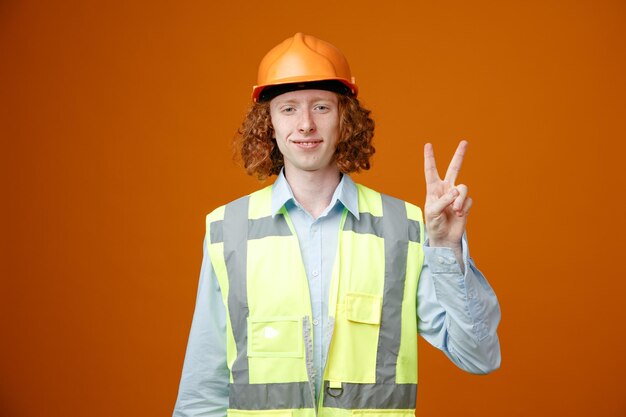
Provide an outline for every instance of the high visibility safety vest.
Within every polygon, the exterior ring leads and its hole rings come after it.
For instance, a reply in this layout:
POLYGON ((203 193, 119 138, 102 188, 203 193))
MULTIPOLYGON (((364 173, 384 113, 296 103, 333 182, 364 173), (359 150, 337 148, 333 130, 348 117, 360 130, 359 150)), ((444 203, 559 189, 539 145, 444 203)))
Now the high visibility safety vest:
POLYGON ((307 278, 294 228, 284 206, 276 217, 271 215, 272 185, 219 208, 207 216, 208 247, 212 264, 218 279, 227 313, 227 363, 230 370, 230 391, 228 416, 325 417, 369 416, 404 417, 414 416, 417 384, 417 337, 416 292, 423 261, 422 241, 424 234, 421 210, 416 206, 357 185, 359 220, 345 209, 341 219, 337 252, 330 285, 329 306, 328 356, 323 377, 323 390, 316 404, 314 392, 312 312, 307 278))

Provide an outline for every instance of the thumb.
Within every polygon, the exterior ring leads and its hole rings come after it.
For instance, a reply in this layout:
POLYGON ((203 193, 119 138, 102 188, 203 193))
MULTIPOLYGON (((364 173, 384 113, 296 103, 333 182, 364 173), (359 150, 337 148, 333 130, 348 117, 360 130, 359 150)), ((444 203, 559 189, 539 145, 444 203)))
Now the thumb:
POLYGON ((455 188, 457 187, 453 187, 436 200, 432 202, 431 206, 429 211, 431 216, 439 216, 447 207, 451 205, 459 194, 459 191, 455 188))

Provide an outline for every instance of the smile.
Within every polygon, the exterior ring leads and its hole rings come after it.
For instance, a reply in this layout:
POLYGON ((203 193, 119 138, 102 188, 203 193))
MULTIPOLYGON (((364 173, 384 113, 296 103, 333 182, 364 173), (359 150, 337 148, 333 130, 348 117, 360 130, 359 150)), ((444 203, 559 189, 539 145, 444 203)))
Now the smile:
POLYGON ((314 148, 321 144, 324 140, 292 140, 291 142, 298 146, 298 147, 305 148, 309 149, 314 148))

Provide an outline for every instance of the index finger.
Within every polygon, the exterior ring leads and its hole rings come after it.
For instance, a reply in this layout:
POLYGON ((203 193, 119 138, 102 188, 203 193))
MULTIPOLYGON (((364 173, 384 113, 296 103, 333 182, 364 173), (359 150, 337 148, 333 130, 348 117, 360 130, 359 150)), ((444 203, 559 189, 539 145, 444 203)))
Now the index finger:
POLYGON ((424 147, 424 170, 427 188, 429 184, 435 183, 440 180, 438 172, 436 166, 432 144, 426 143, 424 147))
POLYGON ((451 185, 454 185, 456 179, 459 173, 464 157, 468 145, 468 141, 462 140, 459 144, 451 161, 448 167, 445 178, 451 185))

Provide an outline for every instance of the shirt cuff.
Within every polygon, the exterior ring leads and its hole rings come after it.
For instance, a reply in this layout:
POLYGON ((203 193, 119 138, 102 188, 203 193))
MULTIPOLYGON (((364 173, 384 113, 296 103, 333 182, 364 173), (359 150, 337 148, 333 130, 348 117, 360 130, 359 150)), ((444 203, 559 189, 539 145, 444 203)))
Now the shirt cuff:
POLYGON ((463 275, 463 270, 468 271, 469 255, 469 250, 467 242, 466 234, 464 233, 461 240, 462 246, 462 254, 464 266, 466 268, 462 269, 457 260, 453 249, 446 247, 433 247, 429 246, 429 239, 426 239, 423 247, 424 251, 425 261, 429 266, 433 274, 452 274, 463 275))

